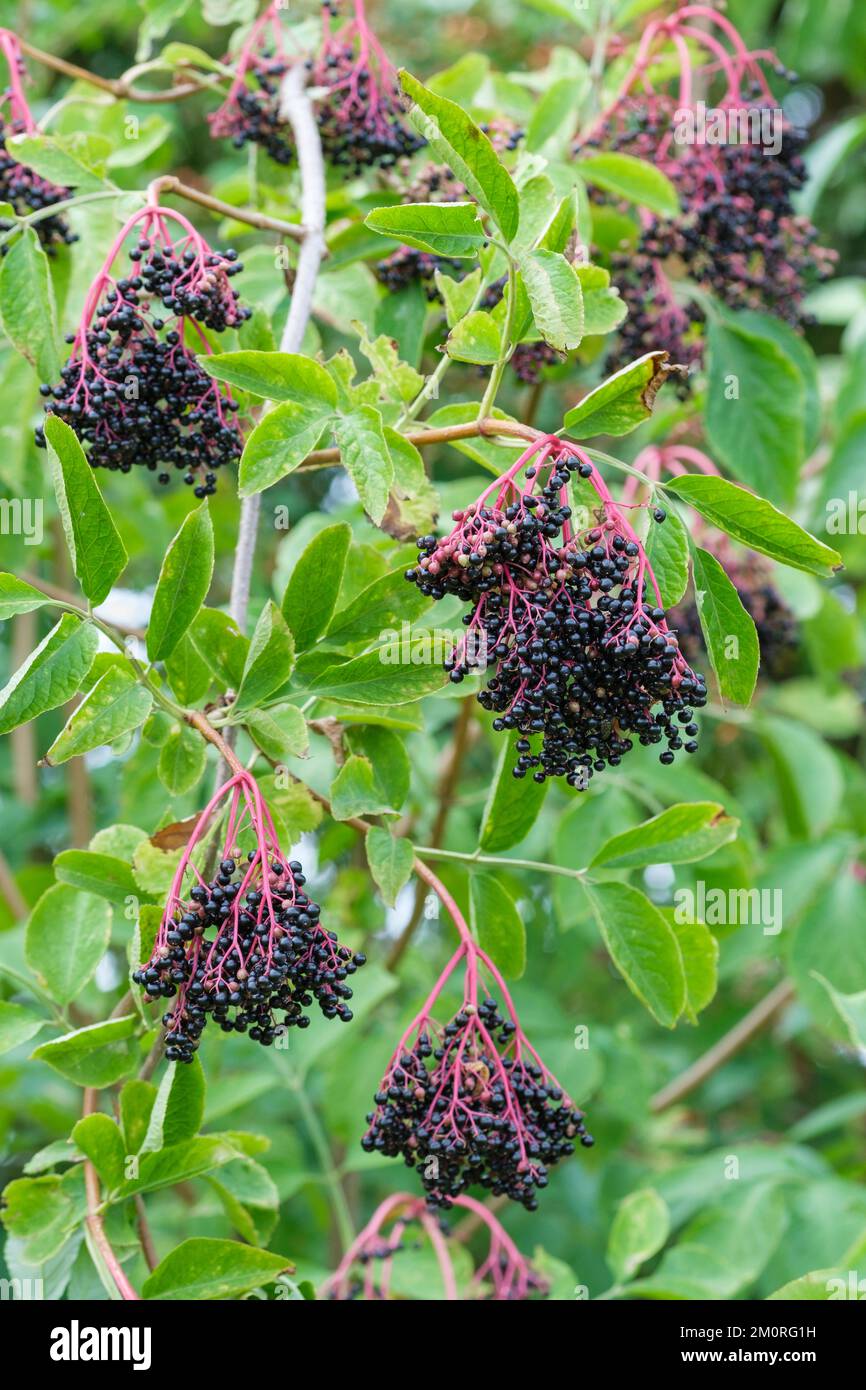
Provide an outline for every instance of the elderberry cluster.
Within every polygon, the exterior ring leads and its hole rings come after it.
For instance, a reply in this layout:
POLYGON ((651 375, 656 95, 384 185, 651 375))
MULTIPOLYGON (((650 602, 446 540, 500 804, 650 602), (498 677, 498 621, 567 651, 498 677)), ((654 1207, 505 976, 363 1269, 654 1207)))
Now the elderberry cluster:
POLYGON ((398 96, 385 83, 379 83, 369 68, 359 65, 354 45, 332 46, 313 70, 313 82, 326 90, 317 105, 317 118, 324 154, 332 165, 344 168, 357 175, 370 166, 392 167, 400 158, 414 154, 426 142, 404 124, 398 96))
POLYGON ((381 284, 391 292, 397 292, 416 282, 422 285, 429 301, 440 298, 435 282, 436 271, 452 271, 454 278, 461 279, 465 271, 465 263, 459 260, 444 257, 404 245, 374 265, 374 273, 381 284))
POLYGON ((367 1115, 369 1127, 362 1141, 363 1149, 392 1157, 402 1155, 407 1165, 418 1169, 429 1206, 450 1209, 455 1198, 474 1184, 523 1204, 530 1211, 538 1208, 536 1192, 548 1186, 548 1169, 575 1151, 575 1140, 590 1148, 594 1139, 586 1132, 583 1116, 537 1064, 509 1051, 518 1025, 500 1015, 496 1001, 487 996, 477 1009, 468 1004, 441 1031, 441 1040, 422 1029, 413 1046, 397 1055, 375 1099, 376 1109, 367 1115))
MULTIPOLYGON (((160 485, 170 482, 169 465, 181 473, 199 499, 215 493, 217 468, 235 462, 242 450, 242 439, 235 416, 239 404, 206 373, 185 341, 187 325, 201 337, 202 325, 218 332, 246 320, 252 311, 240 305, 228 279, 243 269, 234 252, 197 254, 189 248, 178 252, 142 236, 130 254, 136 273, 113 282, 97 306, 89 326, 66 338, 74 348, 57 384, 41 386, 45 412, 58 414, 73 428, 86 449, 91 466, 128 473, 137 465, 157 473, 160 485), (159 303, 179 324, 166 330, 166 321, 154 312, 159 303)), ((36 445, 45 448, 44 428, 36 428, 36 445)))
MULTIPOLYGON (((367 960, 338 943, 337 935, 321 927, 319 906, 302 891, 305 879, 300 862, 273 858, 269 865, 267 894, 259 876, 253 887, 244 863, 229 857, 221 862, 214 880, 192 887, 185 907, 170 924, 149 963, 132 974, 149 998, 178 999, 174 1007, 163 1016, 168 1061, 190 1062, 210 1017, 226 1032, 245 1033, 265 1047, 273 1043, 281 1027, 307 1028, 311 1020, 305 1011, 315 999, 324 1017, 349 1022, 353 1016, 348 1004, 353 992, 345 982, 367 960), (280 1024, 275 1016, 278 1011, 284 1015, 280 1024)), ((251 851, 246 860, 251 864, 257 856, 251 851)))
MULTIPOLYGON (((68 198, 72 190, 54 184, 43 178, 33 170, 17 162, 6 148, 6 139, 11 135, 23 133, 26 128, 21 120, 5 123, 0 119, 0 203, 10 204, 19 216, 43 210, 68 198)), ((47 254, 54 255, 58 245, 74 243, 78 238, 62 215, 57 214, 41 218, 33 224, 41 243, 47 254)), ((0 231, 8 230, 12 224, 0 218, 0 231)), ((4 241, 0 247, 0 255, 6 255, 10 242, 4 241)))
POLYGON ((275 162, 284 166, 291 164, 297 152, 290 125, 282 117, 280 111, 280 82, 289 67, 284 60, 268 52, 264 52, 251 61, 247 71, 256 85, 252 88, 240 83, 221 109, 210 117, 212 135, 231 138, 233 145, 239 149, 248 143, 254 143, 262 147, 275 162))
MULTIPOLYGON (((458 524, 446 540, 429 534, 418 539, 419 562, 405 577, 434 600, 453 593, 470 606, 464 622, 470 632, 444 665, 457 683, 474 667, 493 667, 495 672, 477 698, 483 707, 496 713, 493 729, 517 731, 515 777, 522 778, 531 770, 537 783, 557 775, 583 790, 594 773, 619 764, 637 741, 645 746, 667 743, 659 761, 671 764, 676 751, 696 752, 698 730, 693 711, 707 702, 706 681, 687 665, 663 609, 646 598, 647 562, 637 541, 624 534, 620 518, 603 510, 599 524, 562 545, 555 544, 572 513, 565 500, 572 470, 589 480, 594 468, 563 450, 540 491, 520 493, 507 507, 480 504, 453 515, 458 524)), ((666 513, 656 508, 653 523, 662 525, 666 513)))

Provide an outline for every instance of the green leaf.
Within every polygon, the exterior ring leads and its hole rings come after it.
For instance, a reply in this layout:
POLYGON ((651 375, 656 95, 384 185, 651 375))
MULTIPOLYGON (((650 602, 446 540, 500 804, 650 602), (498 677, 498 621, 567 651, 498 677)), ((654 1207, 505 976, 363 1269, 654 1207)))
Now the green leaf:
POLYGON ((330 799, 332 814, 336 820, 344 820, 355 816, 376 814, 396 810, 386 792, 376 777, 372 762, 365 756, 353 754, 346 759, 331 784, 330 799))
POLYGON ((259 493, 296 469, 316 446, 333 413, 331 406, 287 401, 264 414, 246 439, 239 466, 239 496, 246 497, 259 493))
POLYGON ((645 1188, 631 1193, 620 1202, 610 1229, 606 1258, 617 1282, 621 1284, 633 1278, 640 1268, 662 1248, 668 1237, 671 1227, 670 1210, 665 1202, 653 1188, 645 1188))
POLYGON ((186 725, 175 724, 161 749, 158 764, 158 776, 168 791, 174 795, 183 795, 197 785, 204 773, 206 765, 206 746, 201 737, 186 725))
POLYGON ((829 829, 838 812, 843 793, 843 776, 839 761, 832 747, 812 730, 797 721, 776 715, 762 715, 755 729, 767 745, 778 780, 781 808, 792 834, 807 840, 819 837, 829 829))
POLYGON ((514 846, 525 838, 538 816, 547 793, 548 783, 537 783, 530 779, 515 779, 512 770, 515 760, 515 753, 507 740, 503 740, 496 768, 482 815, 478 848, 489 853, 499 853, 514 846))
POLYGON ((0 1001, 0 1055, 7 1052, 27 1041, 48 1024, 49 1020, 18 1004, 6 1001, 0 1001))
POLYGON ((450 330, 472 307, 481 284, 482 272, 479 268, 464 276, 462 280, 457 280, 438 270, 434 271, 434 281, 438 292, 445 306, 447 326, 450 330))
POLYGON ((687 1000, 685 1015, 691 1023, 697 1024, 699 1013, 708 1005, 716 994, 719 947, 717 939, 705 924, 699 921, 677 922, 676 913, 668 909, 667 916, 680 948, 686 979, 687 1000))
POLYGON ((112 1085, 135 1068, 138 1050, 133 1038, 141 1025, 137 1013, 87 1026, 43 1044, 34 1051, 33 1057, 44 1061, 65 1078, 81 1086, 99 1088, 112 1085))
POLYGON ((584 312, 581 282, 576 270, 563 254, 539 248, 520 257, 520 270, 531 307, 536 326, 545 341, 558 351, 565 352, 578 346, 583 336, 584 326, 584 312))
POLYGON ((643 893, 625 883, 605 882, 586 886, 591 908, 608 951, 617 969, 631 990, 661 1025, 672 1029, 686 1006, 686 987, 683 963, 676 936, 665 918, 643 893))
POLYGON ((11 1236, 22 1242, 22 1253, 27 1263, 37 1265, 57 1254, 66 1241, 69 1233, 83 1218, 86 1210, 83 1172, 80 1167, 61 1177, 54 1175, 13 1180, 4 1190, 3 1222, 11 1236))
POLYGON ((111 1192, 122 1183, 124 1176, 125 1148, 120 1128, 106 1113, 94 1113, 78 1121, 73 1128, 71 1137, 80 1150, 89 1158, 106 1188, 111 1192))
POLYGON ((364 224, 380 234, 392 237, 416 249, 450 259, 473 258, 486 240, 484 229, 478 218, 476 205, 472 201, 440 204, 416 203, 402 204, 374 209, 366 217, 364 224))
POLYGON ((189 513, 169 547, 162 565, 154 597, 147 633, 147 650, 149 661, 154 662, 170 656, 192 623, 203 604, 210 586, 214 564, 214 542, 212 525, 207 505, 204 501, 201 506, 189 513))
POLYGON ((744 606, 737 590, 716 558, 709 552, 695 546, 693 556, 694 584, 696 601, 701 628, 722 698, 746 705, 750 702, 756 684, 760 660, 760 645, 754 621, 744 606))
POLYGON ((607 840, 590 862, 590 868, 601 866, 611 869, 635 868, 658 863, 690 863, 706 858, 736 837, 739 821, 726 815, 722 806, 712 802, 678 803, 637 826, 607 840))
POLYGON ((98 644, 98 632, 92 624, 81 622, 72 614, 64 614, 58 623, 36 648, 0 692, 0 734, 5 733, 49 710, 64 704, 76 694, 91 667, 98 644))
POLYGON ((411 842, 404 838, 392 835, 388 829, 372 825, 366 836, 366 852, 370 870, 386 904, 393 907, 401 890, 410 878, 414 861, 414 851, 411 842))
POLYGON ((302 652, 311 647, 326 629, 332 617, 342 584, 348 550, 351 542, 351 527, 342 522, 321 530, 304 549, 292 572, 282 600, 282 613, 294 637, 297 652, 302 652))
POLYGON ((270 707, 267 711, 249 711, 244 718, 245 726, 256 744, 269 758, 279 762, 291 756, 308 757, 309 743, 306 721, 298 706, 290 703, 270 707))
POLYGON ((203 1069, 197 1057, 190 1063, 168 1063, 150 1112, 147 1129, 140 1147, 140 1152, 157 1152, 168 1146, 178 1145, 196 1136, 203 1121, 206 1086, 203 1069))
POLYGON ((814 976, 825 988, 848 1033, 853 1047, 861 1051, 866 1049, 866 990, 850 994, 844 994, 837 990, 830 982, 817 972, 813 972, 814 976))
POLYGON ((842 564, 840 554, 821 542, 766 500, 723 478, 705 475, 688 475, 668 481, 664 486, 680 497, 714 525, 748 547, 791 567, 823 577, 830 577, 842 564))
POLYGON ((381 412, 366 404, 338 417, 335 426, 335 434, 342 461, 356 486, 361 503, 373 522, 378 525, 384 516, 394 478, 394 465, 383 433, 381 412))
POLYGON ((146 1280, 142 1288, 143 1297, 148 1300, 171 1300, 196 1301, 236 1299, 256 1288, 273 1283, 279 1273, 294 1268, 285 1257, 231 1240, 196 1237, 184 1241, 167 1255, 146 1280))
POLYGON ((708 328, 708 374, 706 416, 707 438, 720 458, 737 478, 782 505, 793 502, 805 453, 805 382, 797 367, 774 340, 749 330, 729 317, 722 321, 710 321, 708 328))
POLYGON ((52 384, 58 380, 60 368, 57 346, 54 296, 47 258, 34 229, 27 228, 12 242, 5 245, 6 254, 0 258, 0 322, 9 340, 36 370, 41 380, 52 384))
POLYGON ((328 667, 309 686, 310 692, 321 696, 373 705, 398 705, 410 703, 443 687, 447 682, 447 677, 441 667, 429 665, 408 666, 401 664, 392 665, 382 659, 388 648, 381 648, 361 655, 345 663, 328 667))
POLYGON ((92 977, 109 944, 112 917, 110 905, 102 898, 61 883, 48 888, 34 907, 26 929, 25 952, 27 962, 39 981, 57 1003, 66 1004, 73 1000, 92 977))
POLYGON ((239 720, 243 712, 261 704, 288 681, 294 666, 294 643, 292 634, 279 608, 269 599, 261 614, 252 637, 237 697, 232 708, 232 720, 239 720))
POLYGON ((659 588, 661 605, 668 610, 679 603, 687 589, 689 576, 689 537, 684 525, 675 511, 670 510, 662 524, 651 521, 644 545, 644 549, 659 588))
POLYGON ((139 1152, 147 1131, 150 1117, 156 1098, 156 1088, 151 1083, 134 1078, 127 1081, 123 1086, 120 1093, 120 1117, 126 1150, 129 1155, 139 1152))
POLYGON ((621 153, 605 152, 578 160, 577 165, 578 172, 591 184, 661 216, 676 216, 680 207, 676 189, 669 179, 655 166, 633 156, 621 153))
POLYGON ((172 690, 181 704, 188 706, 197 704, 204 696, 210 687, 212 678, 210 668, 195 646, 188 631, 182 638, 171 654, 165 661, 166 674, 172 690))
POLYGON ((668 353, 661 350, 646 354, 619 370, 586 395, 577 406, 568 411, 564 418, 564 424, 569 433, 580 439, 601 435, 617 436, 629 433, 651 415, 656 395, 668 374, 668 353))
POLYGON ((113 665, 108 668, 74 711, 64 728, 49 749, 44 760, 47 765, 56 765, 98 747, 112 743, 141 725, 149 714, 153 701, 152 693, 139 683, 124 667, 113 665))
POLYGON ((32 611, 51 602, 50 597, 12 574, 0 573, 0 621, 4 621, 19 614, 32 611))
POLYGON ((517 980, 524 973, 526 965, 526 937, 525 926, 511 895, 498 878, 490 874, 473 872, 470 877, 470 923, 481 949, 487 953, 505 977, 517 980))
POLYGON ((445 350, 452 359, 479 365, 492 365, 499 361, 503 353, 502 331, 499 323, 489 312, 477 310, 468 314, 457 322, 446 339, 445 350))
POLYGON ((60 853, 54 860, 55 877, 61 882, 88 893, 95 894, 123 908, 129 897, 138 897, 140 892, 130 865, 124 860, 109 854, 83 850, 72 849, 60 853))
POLYGON ((355 320, 352 325, 359 334, 361 351, 370 363, 375 379, 379 382, 384 398, 398 404, 412 401, 424 385, 425 378, 408 364, 400 360, 396 342, 384 334, 374 340, 370 339, 363 324, 355 320))
POLYGON ((52 465, 54 488, 74 572, 86 597, 94 606, 102 603, 127 565, 128 557, 122 541, 96 482, 94 473, 73 430, 56 415, 49 414, 43 425, 52 465))
POLYGON ((225 687, 237 688, 243 673, 249 642, 230 615, 214 609, 201 608, 189 629, 190 639, 201 657, 207 664, 219 682, 225 687))
POLYGON ((399 631, 401 622, 411 623, 430 607, 430 600, 405 581, 405 566, 380 577, 361 591, 349 604, 334 615, 326 634, 328 643, 343 646, 362 641, 366 642, 377 638, 388 629, 399 631))
POLYGON ((154 1191, 199 1177, 215 1167, 234 1160, 241 1152, 230 1135, 208 1135, 196 1137, 163 1147, 157 1151, 143 1152, 140 1157, 137 1176, 128 1178, 123 1184, 118 1195, 121 1200, 138 1193, 154 1191))
POLYGON ((518 232, 519 204, 517 190, 510 175, 499 159, 490 141, 459 105, 430 91, 408 72, 401 70, 400 78, 404 91, 414 104, 409 116, 412 122, 431 147, 431 155, 447 163, 475 201, 489 214, 501 231, 507 242, 518 232))
POLYGON ((101 162, 100 156, 108 147, 104 136, 86 134, 53 138, 34 133, 15 135, 9 142, 9 149, 14 150, 16 159, 34 170, 50 182, 61 187, 73 187, 79 192, 105 189, 105 183, 88 164, 88 159, 93 157, 94 163, 101 162))
POLYGON ((605 335, 615 330, 627 316, 628 306, 621 297, 618 288, 610 286, 610 276, 608 271, 600 267, 578 265, 576 269, 583 291, 584 317, 584 336, 605 335))
POLYGON ((308 408, 318 408, 324 415, 336 408, 338 399, 336 386, 326 369, 309 357, 288 353, 245 350, 199 356, 199 363, 211 376, 259 397, 277 401, 289 401, 308 408))

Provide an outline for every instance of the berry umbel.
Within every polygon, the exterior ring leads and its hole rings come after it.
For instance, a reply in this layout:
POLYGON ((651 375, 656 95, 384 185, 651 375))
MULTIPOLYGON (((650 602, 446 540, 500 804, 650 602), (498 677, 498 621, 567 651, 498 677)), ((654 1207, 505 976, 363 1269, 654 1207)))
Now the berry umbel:
POLYGON ((326 3, 323 9, 324 41, 317 59, 311 64, 309 84, 321 92, 317 102, 318 121, 324 153, 331 163, 357 173, 367 166, 390 167, 401 157, 412 154, 424 145, 423 139, 407 128, 403 120, 402 101, 396 73, 385 52, 367 22, 364 0, 353 0, 353 17, 335 31, 331 29, 330 20, 335 7, 326 3))
MULTIPOLYGON (((419 561, 405 576, 434 600, 453 593, 470 606, 463 620, 468 631, 444 665, 456 683, 476 668, 495 670, 477 700, 496 714, 493 729, 517 731, 515 776, 522 779, 531 769, 536 782, 557 775, 583 790, 594 773, 619 764, 633 746, 667 744, 659 759, 670 764, 677 750, 696 751, 694 709, 707 703, 706 680, 689 667, 668 624, 657 583, 643 545, 585 451, 554 436, 539 436, 504 475, 491 484, 471 507, 453 512, 454 528, 446 538, 426 534, 418 540, 419 561), (592 523, 575 529, 570 488, 576 474, 588 498, 592 523)), ((656 507, 650 525, 662 525, 666 514, 656 507)))
POLYGON ((283 856, 270 814, 254 779, 241 768, 215 795, 198 820, 177 869, 149 962, 132 974, 148 998, 175 1001, 163 1018, 168 1061, 190 1062, 209 1018, 225 1032, 245 1033, 263 1046, 272 1045, 281 1030, 310 1025, 308 1009, 315 999, 324 1017, 350 1022, 352 989, 346 982, 366 960, 363 954, 353 954, 321 925, 319 906, 304 892, 305 878, 301 863, 283 856), (207 878, 197 865, 218 807, 226 812, 222 857, 215 875, 207 878), (243 851, 250 839, 254 848, 243 851))
MULTIPOLYGON (((818 233, 807 218, 796 213, 793 199, 807 177, 802 151, 806 137, 787 120, 769 85, 763 66, 772 65, 778 77, 793 79, 770 53, 750 51, 729 19, 707 5, 685 5, 667 18, 650 22, 616 100, 581 145, 639 156, 664 172, 678 190, 682 211, 671 218, 644 213, 638 246, 613 256, 613 268, 630 312, 619 333, 620 357, 624 363, 650 349, 665 348, 679 364, 698 363, 702 357, 704 311, 699 297, 689 298, 688 287, 695 284, 733 309, 766 310, 799 329, 808 322, 802 304, 809 286, 833 273, 834 255, 817 244, 818 233), (654 66, 669 55, 680 65, 677 96, 655 86, 654 66), (706 102, 694 100, 696 90, 713 93, 709 131, 706 102)), ((689 390, 685 377, 678 386, 682 395, 689 390)))
MULTIPOLYGON (((137 465, 158 473, 159 484, 168 484, 174 467, 200 499, 215 492, 217 469, 239 458, 243 442, 237 419, 238 402, 200 365, 196 355, 213 351, 205 329, 216 334, 241 324, 252 312, 241 305, 229 281, 243 269, 235 251, 215 252, 184 216, 152 201, 122 227, 88 293, 78 330, 67 338, 73 347, 58 384, 42 386, 45 412, 58 414, 76 431, 92 466, 128 473, 137 465), (132 233, 138 234, 128 252, 129 272, 115 279, 114 264, 132 233)), ((36 430, 36 444, 46 447, 42 427, 36 430)))
POLYGON ((224 103, 208 119, 213 137, 229 137, 238 149, 248 143, 258 144, 280 165, 293 163, 296 153, 291 127, 280 115, 280 83, 289 66, 280 19, 280 5, 270 4, 253 26, 235 62, 233 79, 224 103))
POLYGON ((362 1142, 365 1151, 403 1157, 407 1165, 417 1169, 429 1206, 447 1209, 468 1188, 476 1184, 536 1210, 538 1192, 547 1186, 549 1169, 575 1151, 575 1144, 593 1145, 582 1115, 523 1034, 508 988, 493 961, 477 946, 457 905, 442 884, 427 870, 425 874, 461 934, 461 944, 446 966, 422 1008, 401 1037, 381 1082, 362 1142), (433 1015, 438 999, 459 968, 463 970, 463 1002, 456 1014, 442 1025, 433 1015), (488 978, 503 1001, 501 1007, 488 988, 488 978))
POLYGON ((490 1242, 485 1257, 461 1291, 451 1251, 450 1225, 444 1216, 431 1213, 423 1199, 400 1193, 385 1198, 347 1251, 335 1271, 322 1287, 322 1295, 333 1301, 387 1301, 400 1297, 400 1255, 408 1250, 423 1248, 425 1237, 434 1253, 440 1271, 444 1301, 474 1300, 481 1301, 515 1301, 546 1297, 549 1286, 519 1250, 490 1209, 467 1195, 457 1197, 453 1205, 477 1220, 490 1242))
MULTIPOLYGON (((33 134, 36 129, 23 88, 26 71, 16 35, 5 29, 0 29, 0 49, 8 67, 9 85, 0 95, 0 202, 10 205, 19 216, 39 214, 32 224, 45 251, 50 255, 54 255, 57 245, 73 243, 77 238, 62 215, 44 212, 70 197, 71 190, 52 183, 16 160, 6 143, 10 136, 33 134)), ((0 232, 9 230, 13 224, 0 218, 0 232)), ((0 246, 0 255, 6 254, 10 243, 4 240, 0 246)))

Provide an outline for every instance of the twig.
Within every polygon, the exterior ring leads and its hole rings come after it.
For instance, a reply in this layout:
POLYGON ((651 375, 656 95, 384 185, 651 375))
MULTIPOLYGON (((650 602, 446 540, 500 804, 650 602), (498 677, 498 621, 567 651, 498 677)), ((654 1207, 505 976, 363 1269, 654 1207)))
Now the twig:
POLYGON ((112 95, 119 100, 129 100, 142 104, 148 104, 177 101, 200 92, 206 84, 196 81, 188 81, 160 91, 148 91, 140 89, 120 78, 115 79, 102 77, 64 59, 41 50, 18 36, 19 46, 24 53, 49 68, 77 81, 83 81, 112 95))
POLYGON ((16 921, 24 918, 28 915, 29 909, 27 904, 19 889, 5 854, 0 849, 0 893, 5 899, 16 921))
MULTIPOLYGON (((324 249, 325 201, 326 196, 324 166, 320 136, 311 101, 305 90, 306 69, 302 63, 295 63, 283 81, 281 96, 281 114, 291 125, 295 141, 301 185, 301 219, 304 231, 289 311, 279 348, 286 353, 300 352, 312 308, 313 293, 324 249)), ((243 499, 231 588, 230 611, 241 632, 245 630, 261 502, 261 494, 243 499)))
MULTIPOLYGON (((498 419, 494 417, 486 417, 482 419, 461 424, 419 430, 406 433, 403 437, 417 447, 446 443, 479 436, 490 437, 512 437, 530 440, 541 437, 543 432, 515 421, 498 419)), ((340 451, 336 446, 312 451, 299 466, 305 468, 326 466, 340 462, 340 451)))
POLYGON ((134 1203, 136 1214, 136 1222, 141 1246, 148 1269, 152 1272, 157 1267, 159 1260, 148 1223, 145 1204, 141 1194, 135 1194, 134 1203))
MULTIPOLYGON (((438 848, 442 843, 455 789, 462 763, 468 744, 473 711, 473 697, 468 697, 462 701, 459 713, 455 724, 453 745, 437 791, 437 811, 430 837, 432 848, 438 848)), ((416 891, 412 914, 406 926, 394 945, 387 960, 387 968, 393 971, 397 967, 412 939, 421 919, 427 895, 426 886, 420 882, 416 886, 416 891)))
POLYGON ((151 186, 158 193, 171 193, 206 208, 220 216, 242 222, 261 230, 271 231, 302 242, 306 236, 306 229, 302 224, 292 223, 271 217, 254 209, 236 207, 183 182, 174 175, 157 178, 151 186))
MULTIPOLYGON (((86 1225, 122 1299, 126 1301, 139 1301, 139 1296, 130 1283, 106 1235, 102 1222, 99 1180, 95 1167, 89 1159, 85 1159, 84 1167, 86 1202, 86 1225)), ((84 1091, 82 1113, 85 1118, 97 1112, 97 1089, 87 1087, 84 1091)))
MULTIPOLYGON (((80 610, 82 601, 80 596, 58 585, 49 582, 41 576, 24 571, 20 574, 20 578, 25 582, 47 594, 59 603, 67 605, 76 610, 80 610)), ((146 634, 144 630, 112 620, 112 626, 123 635, 135 637, 144 640, 146 634)))
POLYGON ((682 1100, 727 1062, 775 1019, 776 1015, 791 1001, 795 993, 794 985, 788 979, 780 983, 709 1050, 680 1075, 660 1090, 650 1100, 650 1111, 659 1113, 682 1100))

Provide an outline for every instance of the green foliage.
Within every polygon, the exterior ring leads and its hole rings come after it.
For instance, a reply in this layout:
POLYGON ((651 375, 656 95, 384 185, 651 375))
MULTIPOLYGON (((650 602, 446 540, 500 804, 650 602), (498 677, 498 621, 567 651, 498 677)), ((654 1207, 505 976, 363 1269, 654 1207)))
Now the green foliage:
MULTIPOLYGON (((655 298, 630 284, 646 240, 693 217, 675 140, 657 163, 615 146, 602 122, 659 7, 636 0, 607 7, 607 52, 593 14, 572 0, 437 8, 422 0, 368 7, 400 72, 404 120, 428 143, 384 172, 327 166, 322 260, 301 347, 283 352, 285 324, 304 305, 311 248, 273 226, 317 222, 308 172, 212 135, 205 119, 230 89, 237 55, 259 8, 252 0, 155 0, 103 14, 53 0, 21 12, 30 45, 111 74, 130 73, 155 99, 130 102, 26 57, 35 128, 6 138, 7 153, 61 188, 73 241, 44 246, 45 209, 0 208, 0 812, 0 1052, 3 1056, 4 1278, 42 1278, 47 1299, 109 1300, 126 1278, 144 1301, 310 1300, 383 1199, 420 1192, 416 1174, 359 1144, 388 1060, 432 988, 439 1023, 467 1007, 463 968, 477 944, 504 979, 526 1041, 586 1115, 596 1144, 553 1171, 537 1210, 490 1208, 557 1300, 798 1301, 837 1299, 866 1276, 862 1061, 866 1038, 863 737, 866 292, 858 256, 866 219, 856 180, 864 143, 862 29, 856 9, 785 0, 770 13, 732 0, 726 13, 752 48, 776 50, 824 100, 798 206, 840 258, 837 276, 809 291, 804 329, 790 326, 800 305, 768 301, 757 249, 747 288, 693 284, 674 255, 663 264, 683 350, 629 331, 655 298), (516 741, 474 699, 494 668, 452 684, 441 664, 467 610, 451 595, 435 602, 405 580, 418 536, 439 532, 513 466, 532 434, 580 440, 644 549, 648 601, 661 603, 688 663, 710 677, 698 752, 665 765, 642 743, 580 786, 513 774, 516 741), (191 167, 216 205, 165 191, 213 247, 235 246, 244 268, 232 283, 254 314, 237 328, 183 338, 206 374, 236 397, 244 451, 200 505, 173 474, 162 489, 145 467, 93 470, 72 415, 45 417, 46 452, 32 443, 42 384, 57 382, 87 296, 124 219, 142 207, 152 179, 191 167), (324 928, 369 962, 350 978, 352 1022, 277 1028, 271 1047, 212 1023, 189 1066, 163 1059, 162 1000, 148 1001, 130 975, 149 960, 184 847, 226 767, 250 768, 285 855, 300 859, 324 928), (196 95, 159 104, 157 90, 191 82, 196 95), (383 261, 409 267, 410 282, 393 290, 383 261), (484 53, 453 49, 480 24, 484 53), (143 1214, 157 1251, 154 1269, 142 1250, 143 1214)), ((387 1270, 393 1299, 440 1301, 446 1294, 435 1241, 415 1224, 387 1270)), ((456 1210, 446 1244, 461 1302, 490 1294, 472 1283, 487 1239, 456 1210)), ((572 528, 604 527, 612 506, 577 472, 568 495, 572 528)), ((681 52, 665 38, 641 75, 678 99, 681 52)), ((278 14, 293 54, 316 47, 310 6, 278 14)), ((192 865, 207 880, 219 861, 225 822, 215 815, 192 865)), ((511 1009, 500 980, 481 972, 504 1017, 511 1009)), ((557 565, 532 576, 542 604, 557 565)), ((467 1087, 486 1085, 483 1065, 470 1058, 467 1087)), ((768 66, 774 99, 789 95, 768 66)))

